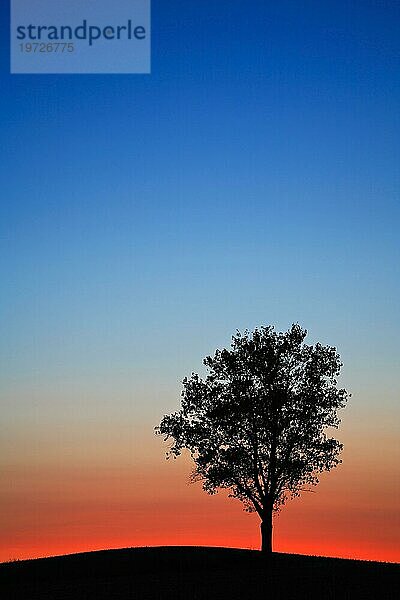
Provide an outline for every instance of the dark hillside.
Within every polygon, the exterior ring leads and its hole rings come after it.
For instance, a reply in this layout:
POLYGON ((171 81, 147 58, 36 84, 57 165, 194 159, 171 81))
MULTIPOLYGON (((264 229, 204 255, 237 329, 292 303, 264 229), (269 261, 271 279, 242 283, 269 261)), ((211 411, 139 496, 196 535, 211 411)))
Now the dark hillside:
POLYGON ((140 548, 103 551, 4 564, 0 565, 0 596, 2 600, 20 599, 61 600, 132 600, 167 600, 171 599, 244 600, 248 599, 267 600, 365 600, 369 599, 396 600, 400 597, 399 580, 400 568, 396 565, 370 562, 279 554, 274 554, 268 561, 257 551, 217 548, 164 547, 160 548, 140 548))

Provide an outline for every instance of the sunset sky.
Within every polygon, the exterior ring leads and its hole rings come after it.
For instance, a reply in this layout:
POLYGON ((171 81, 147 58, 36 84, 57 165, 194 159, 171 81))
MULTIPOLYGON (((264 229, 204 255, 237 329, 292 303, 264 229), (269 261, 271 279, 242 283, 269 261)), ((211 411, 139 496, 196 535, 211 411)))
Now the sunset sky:
POLYGON ((395 1, 246 1, 152 0, 152 75, 9 75, 7 2, 1 2, 0 103, 0 257, 1 297, 0 561, 104 548, 146 545, 211 545, 259 548, 258 519, 224 494, 208 497, 198 484, 189 484, 190 459, 165 460, 166 445, 152 433, 163 414, 178 409, 182 378, 202 369, 202 357, 228 345, 235 330, 271 324, 284 331, 295 321, 310 331, 308 341, 336 345, 344 363, 341 384, 353 394, 337 437, 344 443, 343 464, 323 477, 318 488, 289 503, 275 521, 274 544, 276 551, 394 561, 400 559, 399 478, 400 203, 399 43, 400 5, 395 1))

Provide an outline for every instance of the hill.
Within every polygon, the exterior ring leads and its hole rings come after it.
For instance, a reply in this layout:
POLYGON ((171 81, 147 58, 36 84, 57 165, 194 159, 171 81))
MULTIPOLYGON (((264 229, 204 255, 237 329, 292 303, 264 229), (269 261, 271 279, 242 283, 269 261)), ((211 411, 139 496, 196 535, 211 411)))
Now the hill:
POLYGON ((162 600, 176 599, 195 600, 265 600, 366 600, 370 599, 393 600, 400 597, 399 577, 400 570, 398 565, 381 563, 274 553, 268 560, 257 551, 220 548, 188 547, 162 547, 110 550, 0 564, 0 597, 4 600, 104 600, 162 600))

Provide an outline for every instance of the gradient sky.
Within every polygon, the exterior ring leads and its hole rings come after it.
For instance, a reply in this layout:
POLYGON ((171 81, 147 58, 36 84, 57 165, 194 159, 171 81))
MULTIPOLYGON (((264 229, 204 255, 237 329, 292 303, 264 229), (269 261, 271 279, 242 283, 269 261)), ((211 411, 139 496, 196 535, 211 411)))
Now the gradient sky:
POLYGON ((162 415, 178 408, 181 378, 200 369, 203 356, 229 344, 233 331, 270 323, 283 330, 296 321, 309 330, 309 340, 336 345, 344 362, 342 382, 353 394, 338 437, 346 444, 341 467, 324 477, 314 492, 290 503, 275 522, 275 549, 281 551, 398 561, 399 519, 399 274, 400 7, 397 1, 229 1, 153 0, 152 75, 9 76, 7 2, 1 2, 0 277, 1 461, 0 560, 122 546, 174 544, 228 545, 254 548, 259 546, 258 521, 223 494, 209 498, 197 484, 189 485, 190 461, 164 461, 164 445, 152 432, 162 415))

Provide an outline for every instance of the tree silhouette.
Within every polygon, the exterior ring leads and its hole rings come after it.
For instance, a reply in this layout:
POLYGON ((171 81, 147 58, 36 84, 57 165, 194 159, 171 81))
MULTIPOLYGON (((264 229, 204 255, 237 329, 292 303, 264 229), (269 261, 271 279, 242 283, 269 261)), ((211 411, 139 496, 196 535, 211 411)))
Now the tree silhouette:
POLYGON ((183 380, 181 408, 178 412, 164 416, 155 432, 173 441, 167 456, 178 457, 183 449, 188 449, 195 463, 192 480, 201 480, 205 491, 213 495, 220 488, 230 489, 230 496, 241 500, 248 512, 257 512, 261 520, 261 550, 268 553, 272 552, 272 519, 274 511, 278 511, 288 498, 298 496, 308 486, 317 484, 319 474, 338 465, 342 444, 327 435, 326 428, 338 428, 337 409, 344 407, 349 396, 346 390, 337 388, 337 378, 342 364, 335 348, 317 343, 313 346, 303 343, 308 332, 295 323, 286 333, 277 333, 272 326, 257 328, 252 332, 236 333, 232 338, 231 349, 216 350, 213 357, 206 357, 203 362, 209 372, 204 380, 195 373, 183 380))

